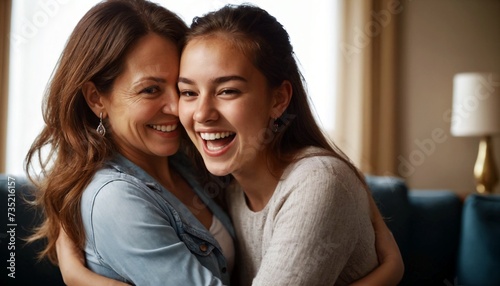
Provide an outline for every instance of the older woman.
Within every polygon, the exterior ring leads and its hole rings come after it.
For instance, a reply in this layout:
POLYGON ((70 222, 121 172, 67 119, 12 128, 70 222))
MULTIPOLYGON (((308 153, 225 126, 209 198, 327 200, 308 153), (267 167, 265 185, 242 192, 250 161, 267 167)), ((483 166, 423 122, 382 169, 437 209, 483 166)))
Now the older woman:
POLYGON ((234 255, 232 240, 233 229, 226 214, 203 190, 185 156, 177 155, 184 131, 178 120, 178 97, 177 84, 180 53, 187 27, 177 15, 158 5, 145 1, 120 0, 102 2, 88 11, 75 28, 68 41, 49 87, 45 100, 44 117, 47 125, 33 144, 27 158, 27 170, 34 165, 37 156, 49 155, 41 162, 44 177, 38 185, 39 193, 38 203, 43 207, 46 218, 40 229, 34 234, 33 239, 46 238, 49 243, 42 253, 56 262, 55 244, 61 226, 79 249, 84 249, 88 267, 98 273, 117 280, 140 285, 157 285, 167 280, 174 285, 220 285, 229 283, 229 274, 234 255))

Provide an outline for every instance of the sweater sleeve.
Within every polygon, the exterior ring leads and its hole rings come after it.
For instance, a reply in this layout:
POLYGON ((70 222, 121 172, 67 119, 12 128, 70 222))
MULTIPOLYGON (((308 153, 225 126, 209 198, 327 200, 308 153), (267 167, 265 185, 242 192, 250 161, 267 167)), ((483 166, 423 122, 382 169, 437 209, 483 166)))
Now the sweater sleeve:
POLYGON ((361 187, 352 171, 345 166, 339 165, 335 168, 320 159, 313 158, 308 160, 314 164, 300 164, 292 170, 281 184, 280 191, 286 194, 277 203, 273 213, 268 213, 275 216, 272 237, 262 260, 261 266, 254 280, 252 285, 309 285, 333 285, 340 275, 356 245, 360 231, 357 221, 360 214, 353 193, 365 190, 352 188, 361 187))
POLYGON ((179 238, 163 205, 157 202, 158 198, 149 190, 125 181, 115 180, 106 184, 92 196, 91 201, 83 202, 90 204, 83 208, 88 210, 90 219, 85 228, 101 266, 111 269, 122 277, 129 283, 136 285, 222 285, 221 281, 206 268, 202 266, 194 255, 179 238))

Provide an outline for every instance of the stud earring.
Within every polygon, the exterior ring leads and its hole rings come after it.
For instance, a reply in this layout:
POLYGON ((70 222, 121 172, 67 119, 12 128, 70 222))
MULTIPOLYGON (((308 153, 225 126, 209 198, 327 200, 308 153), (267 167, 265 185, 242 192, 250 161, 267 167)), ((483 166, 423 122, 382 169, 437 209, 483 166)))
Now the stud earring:
POLYGON ((106 130, 103 124, 102 117, 102 111, 99 116, 100 120, 98 127, 96 129, 97 133, 102 137, 104 137, 106 133, 106 130))

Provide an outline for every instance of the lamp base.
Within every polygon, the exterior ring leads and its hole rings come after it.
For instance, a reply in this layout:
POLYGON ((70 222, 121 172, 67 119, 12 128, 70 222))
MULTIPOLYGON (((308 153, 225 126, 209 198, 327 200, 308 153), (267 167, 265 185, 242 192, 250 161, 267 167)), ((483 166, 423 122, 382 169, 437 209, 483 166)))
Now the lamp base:
POLYGON ((494 160, 492 147, 491 140, 491 136, 485 136, 481 138, 479 146, 479 150, 477 159, 474 168, 474 174, 476 181, 476 189, 478 193, 485 194, 483 193, 489 194, 493 192, 495 186, 498 181, 497 169, 494 160))

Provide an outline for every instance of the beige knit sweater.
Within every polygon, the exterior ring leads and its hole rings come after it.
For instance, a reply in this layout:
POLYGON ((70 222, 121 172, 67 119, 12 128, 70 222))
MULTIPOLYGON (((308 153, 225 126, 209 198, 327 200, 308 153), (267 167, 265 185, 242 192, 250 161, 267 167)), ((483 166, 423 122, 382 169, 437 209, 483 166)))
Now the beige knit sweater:
MULTIPOLYGON (((235 275, 239 278, 236 285, 270 285, 274 286, 303 285, 346 285, 366 275, 378 265, 375 247, 375 237, 369 214, 369 204, 366 191, 352 170, 343 162, 335 158, 327 156, 316 156, 302 159, 286 169, 272 197, 265 208, 258 212, 251 211, 247 206, 243 191, 237 186, 228 192, 229 210, 237 233, 237 266, 235 275)), ((312 152, 318 149, 308 148, 305 152, 312 152)))

